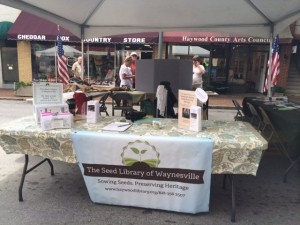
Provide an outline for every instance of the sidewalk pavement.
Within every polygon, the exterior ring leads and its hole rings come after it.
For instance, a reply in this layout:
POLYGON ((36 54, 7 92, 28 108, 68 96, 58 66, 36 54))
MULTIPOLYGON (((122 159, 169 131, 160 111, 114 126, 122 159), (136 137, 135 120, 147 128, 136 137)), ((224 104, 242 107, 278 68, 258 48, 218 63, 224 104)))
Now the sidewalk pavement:
MULTIPOLYGON (((232 104, 232 99, 236 99, 240 104, 242 104, 243 98, 247 96, 260 96, 263 94, 257 93, 244 93, 242 94, 235 94, 217 95, 213 95, 209 97, 209 106, 210 108, 229 109, 233 109, 234 107, 233 102, 232 104)), ((1 89, 0 87, 0 101, 1 99, 8 100, 25 100, 31 98, 29 97, 15 96, 13 90, 11 89, 1 89)))

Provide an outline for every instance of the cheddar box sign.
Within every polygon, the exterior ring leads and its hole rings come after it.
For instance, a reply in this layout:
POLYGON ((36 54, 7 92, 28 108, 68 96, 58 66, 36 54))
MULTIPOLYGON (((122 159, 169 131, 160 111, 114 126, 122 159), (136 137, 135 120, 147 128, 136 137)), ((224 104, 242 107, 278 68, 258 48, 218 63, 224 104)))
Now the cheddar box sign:
POLYGON ((189 213, 208 212, 209 208, 213 140, 203 138, 155 136, 143 136, 102 132, 77 131, 72 134, 73 147, 75 148, 77 160, 91 199, 94 203, 98 203, 139 207, 168 210, 172 211, 189 213))
MULTIPOLYGON (((17 40, 23 40, 40 41, 44 41, 53 40, 53 36, 49 37, 46 36, 48 35, 44 35, 28 34, 18 34, 17 36, 17 40)), ((62 41, 68 42, 73 40, 70 40, 70 36, 61 36, 62 41)))

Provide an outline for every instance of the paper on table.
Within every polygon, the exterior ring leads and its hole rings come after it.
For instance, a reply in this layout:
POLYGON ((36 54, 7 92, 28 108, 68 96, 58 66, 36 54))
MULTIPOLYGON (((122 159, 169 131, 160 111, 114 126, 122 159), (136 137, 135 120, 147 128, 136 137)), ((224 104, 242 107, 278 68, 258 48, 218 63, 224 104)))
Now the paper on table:
POLYGON ((111 131, 122 131, 120 132, 127 130, 131 125, 132 127, 132 124, 125 122, 115 122, 110 124, 109 124, 106 126, 102 128, 102 130, 111 131))
POLYGON ((298 108, 290 106, 289 106, 287 107, 281 107, 277 109, 279 110, 293 110, 298 108))
POLYGON ((269 105, 275 105, 277 103, 275 102, 267 101, 269 102, 265 102, 262 104, 269 105))

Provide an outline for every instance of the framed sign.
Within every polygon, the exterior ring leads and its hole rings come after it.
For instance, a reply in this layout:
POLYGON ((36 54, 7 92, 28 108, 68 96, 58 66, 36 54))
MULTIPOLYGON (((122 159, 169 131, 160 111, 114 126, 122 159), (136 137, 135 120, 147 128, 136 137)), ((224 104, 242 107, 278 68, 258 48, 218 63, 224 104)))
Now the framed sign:
POLYGON ((195 92, 196 91, 184 90, 179 90, 178 93, 178 128, 187 129, 191 128, 190 127, 190 110, 191 106, 197 106, 197 98, 195 92))
POLYGON ((33 103, 34 105, 47 104, 62 104, 63 102, 63 84, 61 83, 33 83, 33 103))

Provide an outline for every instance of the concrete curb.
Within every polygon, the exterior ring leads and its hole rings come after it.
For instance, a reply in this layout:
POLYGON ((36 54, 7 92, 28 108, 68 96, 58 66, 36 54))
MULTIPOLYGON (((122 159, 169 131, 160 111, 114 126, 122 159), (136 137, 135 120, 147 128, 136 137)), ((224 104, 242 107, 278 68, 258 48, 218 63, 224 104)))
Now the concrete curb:
POLYGON ((233 110, 236 108, 229 106, 216 106, 212 105, 214 106, 209 106, 209 109, 224 109, 233 110))
POLYGON ((26 101, 26 98, 18 97, 0 97, 0 100, 11 100, 22 101, 26 101))

